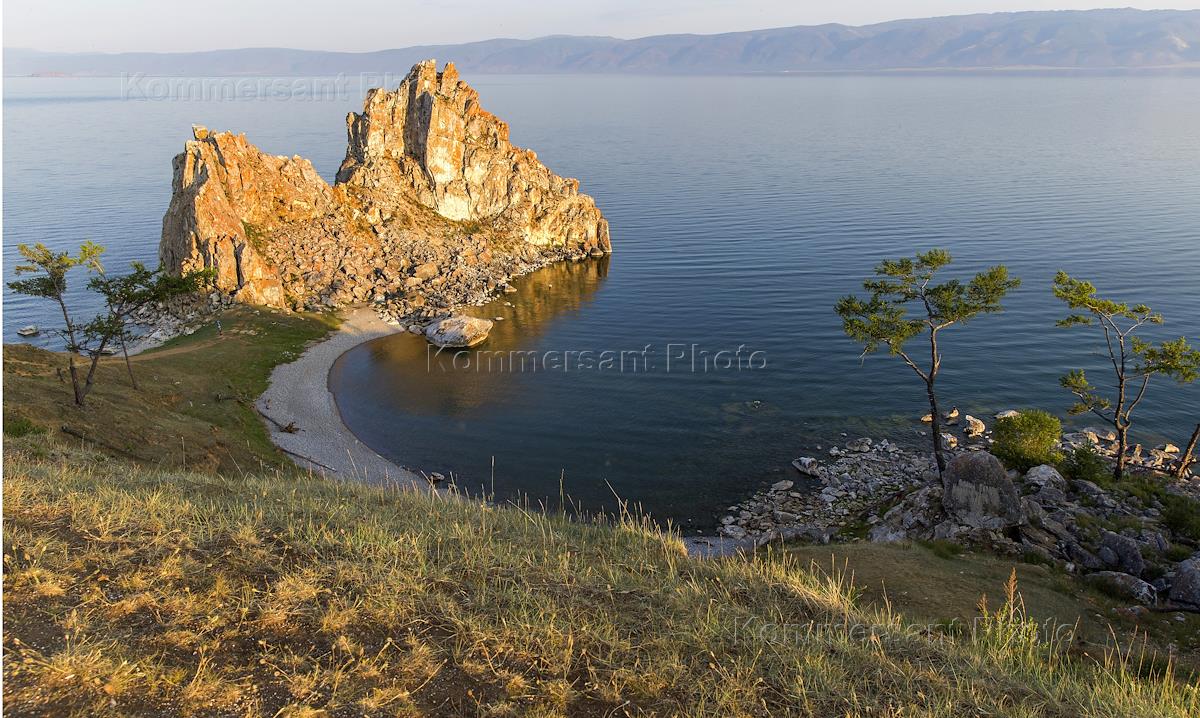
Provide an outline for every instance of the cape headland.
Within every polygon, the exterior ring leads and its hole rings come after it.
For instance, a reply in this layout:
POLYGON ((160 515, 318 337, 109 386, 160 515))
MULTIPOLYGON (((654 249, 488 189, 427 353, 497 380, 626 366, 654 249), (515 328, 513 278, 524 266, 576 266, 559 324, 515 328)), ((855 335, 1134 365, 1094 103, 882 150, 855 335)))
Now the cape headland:
POLYGON ((600 256, 612 251, 608 224, 591 197, 580 193, 578 180, 560 177, 538 161, 535 152, 511 145, 507 124, 480 107, 478 93, 460 78, 452 63, 438 71, 435 60, 416 64, 396 90, 370 89, 361 112, 347 116, 348 147, 334 184, 327 183, 306 158, 268 155, 249 143, 244 135, 193 127, 194 138, 174 160, 172 198, 164 219, 159 253, 162 264, 170 271, 213 270, 215 290, 234 301, 288 309, 318 309, 370 302, 390 321, 426 321, 464 304, 477 303, 515 277, 554 261, 600 256))

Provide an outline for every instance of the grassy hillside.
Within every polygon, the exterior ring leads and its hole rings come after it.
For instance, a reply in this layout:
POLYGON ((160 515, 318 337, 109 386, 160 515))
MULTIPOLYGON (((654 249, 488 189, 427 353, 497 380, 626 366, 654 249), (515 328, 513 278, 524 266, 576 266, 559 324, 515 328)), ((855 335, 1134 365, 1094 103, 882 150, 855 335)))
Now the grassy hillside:
POLYGON ((297 476, 222 477, 179 470, 148 469, 36 436, 6 442, 4 488, 5 705, 13 714, 72 715, 820 715, 1189 716, 1200 712, 1198 689, 1115 656, 1072 657, 1068 644, 1042 641, 1035 623, 1011 603, 965 630, 910 625, 899 615, 855 599, 846 583, 784 556, 708 561, 690 560, 679 542, 630 521, 614 527, 574 523, 529 511, 297 476))
POLYGON ((1161 658, 1168 647, 1195 655, 1200 618, 1175 614, 1127 615, 1065 575, 1040 567, 1018 566, 1019 595, 1005 589, 1013 563, 917 546, 790 547, 752 557, 705 561, 689 559, 680 541, 636 520, 608 526, 420 492, 405 493, 312 477, 283 461, 251 407, 274 364, 290 359, 337 321, 324 316, 284 316, 241 309, 224 317, 224 336, 209 327, 136 360, 141 390, 131 391, 120 359, 107 360, 88 407, 76 409, 56 371, 62 356, 25 347, 4 347, 4 700, 10 715, 433 716, 482 715, 1183 716, 1200 714, 1190 658, 1176 664, 1161 658), (1140 657, 1132 632, 1148 629, 1158 653, 1140 657), (981 616, 975 604, 986 593, 990 610, 981 616))
POLYGON ((334 315, 280 314, 240 307, 222 315, 223 332, 219 336, 214 324, 205 325, 192 335, 179 337, 161 347, 132 358, 139 390, 132 389, 122 357, 102 359, 94 389, 83 408, 73 406, 65 356, 21 344, 3 346, 4 381, 4 417, 7 434, 41 430, 146 465, 217 471, 228 474, 290 466, 270 441, 266 428, 254 411, 253 402, 265 389, 272 366, 296 358, 308 342, 323 336, 339 321, 334 315))

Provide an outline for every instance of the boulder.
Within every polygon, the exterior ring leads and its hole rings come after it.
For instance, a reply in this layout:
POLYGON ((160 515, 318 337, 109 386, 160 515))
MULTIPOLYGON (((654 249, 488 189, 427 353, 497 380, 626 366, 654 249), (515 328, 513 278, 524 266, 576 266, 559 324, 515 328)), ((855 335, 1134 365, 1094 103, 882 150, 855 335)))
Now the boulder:
POLYGON ((1097 441, 1106 441, 1111 442, 1117 440, 1117 434, 1113 429, 1109 428, 1088 427, 1083 430, 1083 433, 1089 434, 1097 441))
POLYGON ((1104 531, 1097 555, 1109 567, 1134 576, 1140 576, 1145 569, 1145 562, 1142 556, 1138 543, 1132 539, 1109 531, 1104 531))
POLYGON ((1191 607, 1200 608, 1200 553, 1196 553, 1190 558, 1180 563, 1176 568, 1169 595, 1171 601, 1191 607))
POLYGON ((868 540, 874 543, 892 543, 906 540, 908 537, 906 531, 899 527, 886 524, 880 524, 871 528, 868 533, 868 540))
POLYGON ((1067 481, 1054 467, 1047 465, 1040 465, 1032 468, 1027 472, 1024 478, 1025 484, 1031 487, 1036 491, 1047 489, 1053 489, 1064 493, 1067 488, 1067 481))
POLYGON ((984 451, 978 451, 954 457, 942 475, 943 495, 942 499, 945 510, 952 518, 969 527, 979 529, 1002 529, 1020 525, 1023 521, 1020 498, 999 459, 984 451))
POLYGON ((1136 601, 1144 605, 1152 605, 1155 601, 1156 591, 1152 585, 1134 576, 1124 573, 1113 571, 1102 571, 1089 574, 1084 578, 1088 583, 1113 596, 1136 601))
POLYGON ((1068 501, 1067 495, 1063 490, 1052 487, 1046 487, 1033 494, 1034 499, 1043 506, 1060 506, 1065 505, 1068 501))
POLYGON ((1071 562, 1078 564, 1087 570, 1098 570, 1104 567, 1099 558, 1079 544, 1074 542, 1067 542, 1064 547, 1064 552, 1071 562))
POLYGON ((944 450, 952 450, 958 447, 958 439, 953 434, 945 433, 941 433, 941 445, 944 450))
POLYGON ((851 451, 860 453, 864 453, 871 450, 872 445, 872 441, 870 438, 864 437, 852 441, 847 444, 846 448, 851 451))
POLYGON ((966 425, 963 430, 965 435, 970 438, 977 438, 983 436, 986 430, 986 426, 983 421, 970 415, 964 415, 964 421, 966 425))
POLYGON ((1020 412, 1011 409, 1007 410, 1001 411, 994 415, 995 419, 1013 418, 1019 416, 1020 412))
POLYGON ((452 348, 463 348, 475 346, 485 341, 493 325, 493 321, 466 316, 459 315, 449 317, 433 323, 425 328, 425 337, 431 343, 441 347, 452 348))
POLYGON ((820 464, 815 458, 809 457, 801 457, 793 460, 792 465, 797 471, 810 476, 820 477, 820 464))

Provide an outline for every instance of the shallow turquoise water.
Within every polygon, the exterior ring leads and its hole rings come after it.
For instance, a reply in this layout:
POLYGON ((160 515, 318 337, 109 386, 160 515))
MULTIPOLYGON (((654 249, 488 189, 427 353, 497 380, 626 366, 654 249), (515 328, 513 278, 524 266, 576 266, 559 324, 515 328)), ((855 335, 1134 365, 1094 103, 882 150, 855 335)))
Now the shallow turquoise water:
MULTIPOLYGON (((942 401, 978 415, 1033 404, 1061 412, 1069 402, 1055 381, 1067 367, 1101 367, 1095 336, 1052 327, 1063 311, 1048 291, 1057 268, 1092 279, 1110 294, 1152 304, 1169 318, 1156 336, 1200 335, 1200 78, 892 77, 472 77, 487 108, 510 122, 513 138, 561 174, 577 176, 611 221, 615 252, 609 261, 556 268, 522 281, 516 305, 482 309, 481 317, 513 312, 485 349, 559 353, 636 351, 650 345, 644 370, 430 371, 423 342, 403 335, 361 347, 344 358, 331 380, 346 420, 367 443, 404 463, 459 475, 462 484, 494 486, 501 495, 558 496, 560 484, 586 507, 612 506, 614 493, 666 517, 703 522, 738 496, 789 471, 788 461, 846 433, 916 435, 911 419, 924 412, 922 386, 898 361, 876 357, 861 364, 830 308, 839 296, 855 289, 878 259, 939 245, 951 249, 963 274, 1002 261, 1026 282, 1000 314, 947 334, 942 401), (665 366, 676 344, 713 355, 742 346, 765 357, 765 367, 692 371, 684 360, 665 366)), ((170 162, 195 122, 239 129, 268 151, 307 156, 330 178, 344 151, 344 113, 359 104, 357 93, 298 101, 279 97, 233 101, 123 101, 115 80, 10 80, 5 87, 5 279, 10 279, 15 242, 40 240, 63 246, 87 237, 108 245, 115 263, 153 257, 169 192, 170 162)), ((1182 438, 1200 413, 1200 390, 1158 382, 1141 412, 1143 439, 1182 438)), ((50 323, 49 308, 5 294, 5 340, 23 323, 50 323)))

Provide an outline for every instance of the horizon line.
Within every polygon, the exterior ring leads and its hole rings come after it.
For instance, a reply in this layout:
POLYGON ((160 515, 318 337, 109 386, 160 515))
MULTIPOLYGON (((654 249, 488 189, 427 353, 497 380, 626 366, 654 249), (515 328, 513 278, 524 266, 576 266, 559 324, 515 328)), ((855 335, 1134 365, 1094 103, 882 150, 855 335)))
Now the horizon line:
POLYGON ((37 48, 2 45, 2 51, 20 51, 50 55, 128 55, 133 54, 167 56, 174 55, 194 55, 226 52, 257 51, 305 52, 344 55, 365 55, 422 48, 458 47, 493 42, 532 42, 558 38, 610 40, 620 42, 633 42, 656 38, 683 37, 709 37, 771 31, 831 27, 858 29, 875 27, 894 23, 961 18, 1028 14, 1032 15, 1077 14, 1124 11, 1142 14, 1165 13, 1200 13, 1200 8, 1165 8, 1145 9, 1126 7, 1100 7, 1085 9, 1045 10, 1018 10, 896 18, 858 25, 835 22, 775 26, 711 33, 662 33, 626 38, 608 35, 556 33, 525 38, 515 37, 490 37, 460 42, 446 42, 387 47, 370 50, 335 50, 280 46, 248 46, 172 51, 126 50, 107 51, 89 50, 67 51, 43 50, 37 48))

